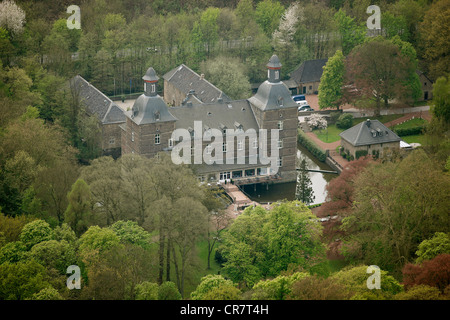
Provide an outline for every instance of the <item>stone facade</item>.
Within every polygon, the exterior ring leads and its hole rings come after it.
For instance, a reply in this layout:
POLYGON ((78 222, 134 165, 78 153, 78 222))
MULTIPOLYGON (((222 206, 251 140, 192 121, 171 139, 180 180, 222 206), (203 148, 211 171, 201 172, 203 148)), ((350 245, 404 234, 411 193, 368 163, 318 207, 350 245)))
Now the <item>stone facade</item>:
MULTIPOLYGON (((194 169, 201 181, 222 181, 233 180, 242 183, 256 183, 260 180, 278 182, 296 181, 297 128, 298 120, 297 105, 292 99, 289 89, 279 80, 281 64, 274 55, 268 62, 268 80, 261 85, 254 97, 244 100, 225 100, 223 96, 215 97, 211 94, 208 98, 212 102, 204 102, 198 94, 199 101, 191 100, 186 104, 186 97, 167 80, 174 76, 173 71, 165 76, 164 100, 155 93, 147 92, 137 99, 131 111, 126 112, 127 119, 126 124, 122 126, 122 154, 134 153, 153 158, 158 152, 171 152, 178 142, 171 140, 173 131, 177 129, 185 129, 191 133, 191 161, 194 165, 194 169), (238 132, 248 132, 250 128, 258 134, 260 129, 267 129, 268 139, 267 149, 270 154, 271 145, 277 148, 279 156, 275 163, 263 164, 257 156, 250 161, 250 155, 255 154, 259 157, 259 146, 247 136, 238 135, 238 132), (219 129, 224 144, 216 149, 224 163, 206 163, 204 156, 209 150, 213 152, 212 141, 205 140, 209 129, 219 129), (270 129, 279 129, 279 138, 271 142, 270 129), (245 163, 238 163, 237 158, 243 150, 245 163), (195 153, 198 157, 199 151, 201 155, 202 164, 195 163, 195 153), (269 170, 271 165, 278 167, 277 172, 269 170), (180 106, 169 107, 166 105, 175 103, 180 106), (198 144, 198 138, 202 138, 202 143, 198 144), (237 138, 229 134, 237 134, 237 138), (196 150, 200 145, 202 150, 196 150), (195 124, 201 123, 201 127, 195 124)), ((151 67, 144 78, 147 83, 156 83, 157 78, 151 67)), ((257 136, 259 142, 262 138, 257 136)))
POLYGON ((183 92, 179 90, 171 83, 167 80, 165 78, 164 83, 164 101, 170 106, 180 106, 185 98, 186 98, 186 94, 183 92))
POLYGON ((103 155, 110 156, 114 158, 118 158, 121 154, 121 129, 120 127, 121 123, 114 123, 112 124, 104 124, 101 126, 102 136, 102 145, 103 155))
POLYGON ((424 101, 431 100, 433 97, 433 82, 422 72, 418 70, 415 72, 418 74, 420 83, 421 83, 422 95, 419 101, 424 101))
POLYGON ((368 145, 360 146, 354 146, 352 145, 348 142, 342 139, 341 142, 341 147, 346 151, 348 150, 350 155, 352 155, 356 160, 356 152, 359 151, 367 151, 368 156, 369 155, 373 155, 377 154, 377 155, 381 156, 386 149, 394 149, 399 150, 400 148, 400 143, 398 142, 383 143, 377 144, 368 145))

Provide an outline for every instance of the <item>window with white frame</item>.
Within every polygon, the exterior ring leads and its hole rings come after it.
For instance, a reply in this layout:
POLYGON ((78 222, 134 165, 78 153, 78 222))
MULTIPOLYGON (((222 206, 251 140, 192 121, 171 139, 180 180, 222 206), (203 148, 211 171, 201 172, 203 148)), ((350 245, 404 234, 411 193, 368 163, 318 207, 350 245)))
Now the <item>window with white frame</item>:
POLYGON ((275 72, 275 79, 278 80, 279 78, 279 72, 277 69, 275 72))
POLYGON ((154 140, 155 142, 155 144, 160 144, 160 134, 155 134, 154 140))
POLYGON ((110 137, 109 142, 110 146, 111 145, 115 144, 115 138, 114 137, 110 137))
POLYGON ((278 120, 278 124, 277 127, 279 130, 283 130, 283 122, 281 119, 279 122, 278 120))
POLYGON ((225 142, 223 142, 223 152, 226 152, 227 150, 227 143, 225 142))
POLYGON ((135 138, 135 133, 133 132, 131 132, 131 141, 134 142, 135 138))
POLYGON ((277 163, 278 168, 283 166, 283 158, 279 157, 281 158, 278 158, 277 163))
POLYGON ((206 150, 206 154, 211 154, 212 150, 211 144, 208 144, 206 147, 205 152, 206 150))
POLYGON ((279 149, 282 148, 283 148, 283 139, 280 138, 278 141, 278 145, 277 143, 279 149))
POLYGON ((282 157, 278 158, 277 162, 277 166, 280 167, 282 167, 282 158, 280 158, 282 157))
POLYGON ((173 147, 173 140, 171 137, 168 141, 168 147, 171 148, 173 147))
POLYGON ((244 146, 243 140, 239 140, 237 143, 237 149, 239 150, 243 150, 243 144, 244 146))
POLYGON ((252 147, 254 148, 258 148, 258 139, 256 138, 254 138, 252 142, 252 147))

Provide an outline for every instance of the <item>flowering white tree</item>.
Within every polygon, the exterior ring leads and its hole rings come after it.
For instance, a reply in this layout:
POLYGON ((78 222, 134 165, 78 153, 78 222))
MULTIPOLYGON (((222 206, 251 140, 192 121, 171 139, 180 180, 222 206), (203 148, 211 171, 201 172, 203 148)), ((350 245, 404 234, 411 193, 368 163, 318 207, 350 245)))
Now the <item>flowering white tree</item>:
POLYGON ((321 115, 316 113, 312 113, 314 114, 311 114, 306 122, 312 129, 320 129, 320 130, 328 128, 327 127, 327 120, 321 115))
POLYGON ((296 25, 299 19, 299 2, 294 2, 287 8, 280 20, 279 26, 272 35, 273 40, 282 44, 284 44, 292 42, 296 29, 296 25))
POLYGON ((25 22, 25 12, 18 6, 16 4, 13 0, 6 0, 0 3, 0 27, 7 29, 13 34, 21 33, 23 29, 23 25, 25 22))

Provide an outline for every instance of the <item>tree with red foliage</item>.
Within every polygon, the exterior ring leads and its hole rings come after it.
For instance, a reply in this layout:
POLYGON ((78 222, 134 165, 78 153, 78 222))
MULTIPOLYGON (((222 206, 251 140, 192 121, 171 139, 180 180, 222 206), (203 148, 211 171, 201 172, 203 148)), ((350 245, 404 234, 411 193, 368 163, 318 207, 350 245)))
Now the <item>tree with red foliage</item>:
POLYGON ((450 254, 441 254, 430 260, 425 261, 419 265, 409 263, 405 265, 402 271, 403 275, 403 283, 406 289, 408 289, 416 285, 426 285, 436 287, 442 292, 444 292, 445 288, 450 285, 450 254))
POLYGON ((339 176, 331 180, 326 187, 327 195, 326 202, 322 204, 318 213, 319 216, 330 215, 339 213, 345 215, 346 211, 351 209, 354 199, 354 181, 361 171, 362 172, 372 160, 370 157, 360 157, 359 159, 349 162, 339 176))

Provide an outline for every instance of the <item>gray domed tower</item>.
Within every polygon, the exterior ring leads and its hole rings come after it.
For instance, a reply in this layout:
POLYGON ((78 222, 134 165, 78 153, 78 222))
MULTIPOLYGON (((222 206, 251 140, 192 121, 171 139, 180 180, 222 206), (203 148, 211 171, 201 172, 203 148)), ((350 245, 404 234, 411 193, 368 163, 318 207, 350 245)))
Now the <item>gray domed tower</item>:
POLYGON ((151 157, 155 156, 159 152, 172 148, 170 140, 172 132, 175 128, 175 123, 177 120, 170 112, 168 107, 162 98, 157 93, 157 83, 159 79, 154 69, 150 67, 142 78, 144 81, 144 93, 136 99, 131 110, 124 112, 127 118, 126 125, 123 129, 122 138, 122 154, 129 153, 135 153, 151 157))
POLYGON ((279 172, 285 180, 295 179, 296 173, 296 165, 295 161, 296 157, 298 118, 298 111, 296 102, 292 99, 290 91, 287 87, 281 80, 281 70, 282 64, 277 56, 273 55, 269 60, 267 65, 268 73, 268 79, 260 85, 255 95, 248 99, 250 103, 258 123, 261 129, 267 129, 269 134, 271 129, 279 129, 279 140, 276 142, 279 147, 279 172))

